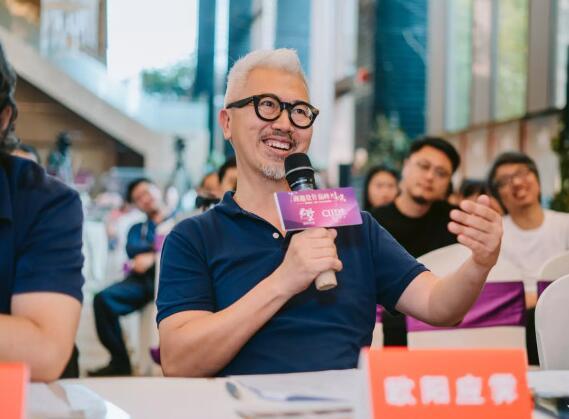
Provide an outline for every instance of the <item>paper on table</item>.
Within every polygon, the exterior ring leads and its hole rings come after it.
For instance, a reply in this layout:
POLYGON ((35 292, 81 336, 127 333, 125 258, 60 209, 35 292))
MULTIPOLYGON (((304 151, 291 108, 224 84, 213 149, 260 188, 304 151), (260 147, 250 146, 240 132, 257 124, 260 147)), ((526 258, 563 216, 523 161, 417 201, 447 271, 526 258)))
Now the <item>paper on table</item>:
POLYGON ((28 386, 27 405, 27 417, 32 419, 37 418, 48 418, 52 417, 63 418, 72 418, 72 411, 65 401, 56 396, 51 390, 47 384, 41 383, 33 383, 28 386))
POLYGON ((63 382, 55 382, 48 385, 40 383, 33 383, 29 385, 29 393, 27 399, 27 417, 31 419, 44 419, 48 418, 69 419, 81 418, 100 419, 131 419, 129 415, 121 409, 113 404, 105 400, 93 391, 82 385, 63 382))
POLYGON ((353 370, 338 370, 302 373, 282 374, 254 375, 236 376, 230 377, 233 381, 241 385, 262 399, 276 401, 330 401, 355 403, 358 399, 359 382, 362 371, 353 370))
POLYGON ((528 385, 534 394, 541 397, 569 397, 569 370, 542 370, 540 371, 529 371, 527 375, 528 379, 528 385))

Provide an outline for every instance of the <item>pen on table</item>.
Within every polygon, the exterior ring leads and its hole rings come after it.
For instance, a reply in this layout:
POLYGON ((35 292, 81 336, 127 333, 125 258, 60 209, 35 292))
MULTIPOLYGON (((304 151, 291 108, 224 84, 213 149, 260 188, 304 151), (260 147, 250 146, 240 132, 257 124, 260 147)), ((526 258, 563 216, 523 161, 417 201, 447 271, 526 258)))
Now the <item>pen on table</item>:
POLYGON ((241 395, 239 390, 235 384, 236 383, 234 383, 230 381, 226 381, 225 385, 228 392, 232 397, 238 400, 241 398, 241 395))

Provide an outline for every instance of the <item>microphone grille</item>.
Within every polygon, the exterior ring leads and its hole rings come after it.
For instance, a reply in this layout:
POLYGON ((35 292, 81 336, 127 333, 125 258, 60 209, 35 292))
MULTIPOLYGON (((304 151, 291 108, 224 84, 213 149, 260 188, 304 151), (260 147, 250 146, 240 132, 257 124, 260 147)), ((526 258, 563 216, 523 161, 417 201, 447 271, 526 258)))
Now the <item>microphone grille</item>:
POLYGON ((307 189, 315 189, 316 187, 314 176, 314 170, 311 165, 309 157, 303 153, 294 153, 285 158, 284 164, 285 168, 285 176, 289 185, 292 190, 307 189))
POLYGON ((304 167, 312 168, 311 162, 307 154, 303 153, 293 153, 285 158, 284 164, 286 176, 292 170, 304 167))

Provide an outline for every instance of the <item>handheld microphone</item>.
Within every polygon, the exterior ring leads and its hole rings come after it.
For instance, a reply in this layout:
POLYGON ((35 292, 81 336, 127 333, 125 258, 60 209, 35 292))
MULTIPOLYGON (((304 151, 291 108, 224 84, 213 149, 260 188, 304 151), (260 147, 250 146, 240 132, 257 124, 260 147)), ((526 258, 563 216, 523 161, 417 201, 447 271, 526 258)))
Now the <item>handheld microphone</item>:
MULTIPOLYGON (((316 184, 314 176, 314 171, 309 158, 305 153, 295 153, 286 157, 284 163, 286 179, 292 191, 311 190, 316 188, 316 184)), ((337 286, 336 276, 334 270, 329 270, 319 274, 315 280, 316 287, 319 291, 323 291, 331 289, 337 286)))

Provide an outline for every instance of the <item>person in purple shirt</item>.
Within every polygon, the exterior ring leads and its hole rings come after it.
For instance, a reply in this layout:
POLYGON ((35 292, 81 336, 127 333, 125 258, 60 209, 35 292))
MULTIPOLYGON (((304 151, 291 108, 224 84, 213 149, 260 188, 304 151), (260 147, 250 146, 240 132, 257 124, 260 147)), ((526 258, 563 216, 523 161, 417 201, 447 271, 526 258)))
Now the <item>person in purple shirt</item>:
POLYGON ((47 175, 43 169, 34 162, 8 154, 17 146, 17 137, 11 135, 17 114, 16 104, 13 98, 16 75, 6 60, 0 45, 0 362, 24 362, 30 367, 32 381, 51 381, 63 376, 72 376, 78 374, 74 341, 81 310, 83 278, 81 272, 83 262, 82 249, 82 208, 78 194, 59 181, 47 175))

